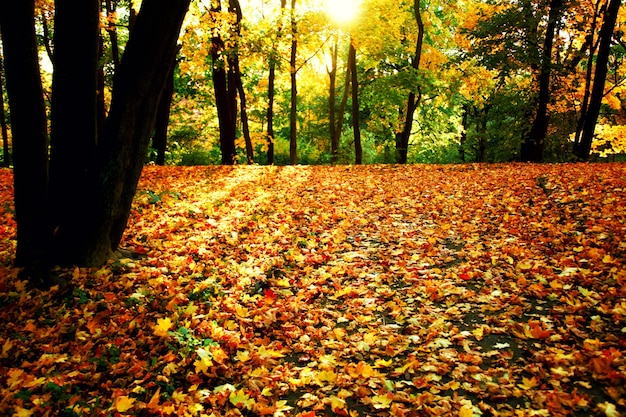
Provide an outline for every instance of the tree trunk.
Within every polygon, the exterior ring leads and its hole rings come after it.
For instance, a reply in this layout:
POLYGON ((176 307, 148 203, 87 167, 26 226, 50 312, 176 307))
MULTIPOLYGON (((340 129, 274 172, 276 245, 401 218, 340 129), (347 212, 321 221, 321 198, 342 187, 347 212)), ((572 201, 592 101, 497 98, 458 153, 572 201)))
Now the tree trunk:
MULTIPOLYGON (((397 162, 404 165, 408 159, 408 152, 409 140, 411 135, 414 115, 415 111, 421 100, 421 95, 418 87, 417 94, 413 91, 410 91, 404 115, 404 119, 403 128, 400 132, 396 133, 396 142, 397 162)), ((415 52, 412 63, 412 68, 418 71, 420 63, 424 33, 424 26, 421 15, 420 0, 414 0, 414 16, 418 29, 418 34, 415 52)))
POLYGON ((2 137, 3 151, 3 166, 8 168, 11 164, 10 151, 9 146, 8 129, 6 121, 6 117, 4 101, 3 62, 2 55, 0 52, 0 132, 2 137))
MULTIPOLYGON (((273 125, 274 119, 274 108, 275 86, 276 63, 278 59, 276 52, 276 46, 270 53, 268 83, 268 97, 267 120, 267 140, 268 148, 267 153, 268 165, 274 165, 274 142, 275 138, 273 125)), ((286 0, 281 0, 280 17, 279 25, 277 31, 277 37, 276 42, 279 42, 282 36, 283 24, 282 18, 286 7, 286 0)))
POLYGON ((352 108, 353 130, 355 149, 355 164, 362 164, 362 149, 360 129, 359 104, 358 89, 359 87, 356 60, 356 49, 352 39, 350 40, 349 59, 349 70, 351 74, 352 94, 352 108))
POLYGON ((336 164, 338 159, 339 145, 339 137, 336 132, 336 82, 338 53, 338 40, 335 36, 335 41, 331 49, 331 67, 326 69, 329 76, 329 127, 331 155, 330 160, 331 164, 336 164))
MULTIPOLYGON (((339 108, 335 108, 335 92, 330 92, 332 95, 332 102, 330 123, 333 125, 330 130, 331 134, 331 162, 336 163, 338 159, 340 142, 343 126, 348 98, 350 94, 351 72, 351 67, 349 61, 346 69, 342 98, 339 105, 339 108)), ((333 66, 334 76, 329 73, 336 87, 337 55, 337 45, 336 43, 333 52, 333 66)), ((350 62, 350 50, 347 57, 350 62)))
POLYGON ((105 0, 105 4, 107 15, 107 23, 105 29, 109 35, 111 46, 111 55, 115 70, 119 69, 120 59, 120 54, 119 49, 117 32, 116 27, 114 23, 115 19, 115 15, 117 12, 116 8, 118 7, 117 1, 109 0, 105 0))
POLYGON ((296 0, 291 0, 291 38, 290 71, 291 93, 290 118, 290 164, 295 165, 297 162, 297 69, 296 65, 297 51, 297 27, 295 13, 296 0))
POLYGON ((520 152, 522 162, 541 162, 543 158, 544 143, 547 135, 549 120, 547 112, 548 105, 551 97, 550 85, 552 69, 552 49, 558 21, 561 14, 562 0, 550 0, 548 22, 542 52, 539 80, 539 87, 537 109, 536 115, 528 135, 523 139, 520 152))
POLYGON ((241 22, 243 17, 239 0, 229 0, 229 12, 235 14, 236 17, 234 33, 236 46, 231 53, 235 84, 232 88, 238 93, 240 102, 240 111, 242 127, 242 131, 246 148, 246 159, 248 164, 254 164, 254 151, 250 134, 247 110, 247 102, 245 90, 244 91, 239 61, 239 40, 241 33, 241 22))
POLYGON ((174 91, 174 78, 177 62, 175 58, 170 69, 164 91, 161 97, 157 111, 154 136, 153 135, 152 143, 157 153, 155 163, 161 166, 165 165, 165 159, 167 148, 167 137, 171 107, 174 91))
POLYGON ((11 112, 11 123, 13 146, 14 176, 14 192, 17 228, 16 266, 27 267, 39 270, 47 252, 50 234, 46 217, 47 209, 47 172, 48 166, 47 151, 48 145, 46 115, 39 67, 36 36, 34 26, 34 0, 23 0, 15 2, 0 1, 0 28, 3 44, 6 84, 11 112))
POLYGON ((100 0, 57 0, 55 4, 54 57, 54 70, 51 101, 51 142, 49 182, 51 227, 54 231, 55 246, 64 251, 72 252, 85 246, 78 238, 89 222, 89 218, 94 209, 78 190, 87 190, 91 188, 88 175, 95 156, 98 139, 97 112, 97 75, 98 69, 100 0))
MULTIPOLYGON (((229 85, 233 85, 232 81, 228 82, 232 77, 227 60, 223 56, 225 45, 217 29, 219 24, 215 15, 213 18, 214 30, 211 49, 213 82, 220 129, 220 146, 223 165, 233 165, 236 161, 237 154, 235 145, 236 133, 236 92, 235 92, 235 104, 232 99, 232 91, 229 91, 229 85)), ((211 13, 216 14, 221 12, 221 1, 212 2, 211 13)))
MULTIPOLYGON (((132 30, 115 79, 110 110, 105 124, 102 144, 98 152, 98 192, 95 206, 101 210, 102 222, 96 222, 96 240, 110 240, 109 252, 117 249, 126 227, 137 185, 143 167, 156 117, 157 106, 164 89, 171 68, 161 62, 173 62, 177 52, 177 41, 183 21, 191 0, 153 0, 142 4, 132 30), (110 228, 106 226, 111 215, 110 228)), ((93 250, 78 263, 88 265, 99 265, 108 259, 101 251, 93 250)), ((95 243, 94 247, 107 246, 95 243)))
POLYGON ((5 9, 6 2, 0 5, 1 26, 7 69, 7 83, 13 120, 15 167, 15 201, 18 232, 17 265, 43 272, 52 265, 100 266, 109 259, 118 246, 125 228, 155 121, 157 104, 163 91, 169 68, 160 64, 174 59, 178 37, 190 0, 153 0, 142 5, 115 77, 110 111, 104 126, 102 137, 96 139, 95 114, 96 67, 92 62, 93 54, 98 51, 98 45, 89 34, 97 33, 99 22, 93 15, 95 1, 57 1, 55 65, 59 72, 53 85, 53 95, 54 145, 51 149, 52 167, 48 178, 46 124, 35 39, 33 1, 11 2, 11 11, 5 9), (82 199, 73 199, 80 207, 62 206, 59 196, 68 196, 72 192, 80 195, 82 199), (78 120, 76 113, 54 107, 71 105, 87 120, 78 120), (55 203, 52 210, 48 209, 48 179, 55 203), (71 183, 65 183, 71 169, 87 180, 73 178, 71 183), (68 121, 62 118, 68 118, 80 132, 67 132, 68 121), (79 19, 68 17, 69 10, 80 11, 79 19), (74 168, 61 167, 61 161, 68 161, 74 168), (76 108, 82 104, 90 108, 88 113, 76 108), (75 189, 76 184, 86 184, 85 189, 75 189), (68 225, 70 213, 77 214, 68 225), (74 98, 81 103, 67 103, 74 98), (69 91, 84 88, 92 91, 69 91), (79 68, 85 73, 72 73, 79 68), (72 211, 62 213, 62 207, 72 211), (70 74, 76 75, 70 83, 70 74))
POLYGON ((621 0, 611 0, 608 4, 600 31, 600 42, 596 62, 593 85, 587 112, 584 122, 582 135, 580 141, 574 149, 575 156, 584 161, 589 159, 595 128, 599 114, 604 93, 604 89, 608 68, 608 61, 610 52, 611 42, 616 23, 619 10, 621 4, 621 0))

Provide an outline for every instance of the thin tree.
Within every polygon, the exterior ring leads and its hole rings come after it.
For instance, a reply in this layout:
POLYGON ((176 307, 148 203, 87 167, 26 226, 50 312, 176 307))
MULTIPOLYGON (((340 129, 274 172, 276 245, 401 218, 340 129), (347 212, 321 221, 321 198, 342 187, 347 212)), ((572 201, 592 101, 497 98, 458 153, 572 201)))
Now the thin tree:
POLYGON ((563 2, 562 0, 551 0, 549 6, 548 21, 540 59, 540 70, 538 78, 539 89, 537 99, 537 110, 529 132, 522 140, 520 155, 523 162, 541 162, 543 158, 544 143, 547 135, 549 120, 548 111, 548 105, 551 98, 551 89, 550 84, 552 72, 552 58, 553 46, 559 20, 561 18, 563 2))
POLYGON ((291 12, 290 16, 291 28, 291 41, 290 64, 291 101, 290 106, 290 164, 295 165, 297 162, 297 103, 298 99, 297 86, 297 64, 296 62, 297 56, 298 38, 297 40, 298 32, 295 9, 296 5, 296 0, 291 0, 291 12))
MULTIPOLYGON (((402 113, 404 117, 403 129, 396 133, 396 144, 397 162, 403 164, 407 162, 409 141, 412 130, 414 114, 421 100, 421 93, 419 87, 415 90, 410 91, 405 109, 402 113)), ((420 65, 423 42, 424 34, 424 26, 421 14, 420 0, 414 0, 414 17, 417 25, 418 31, 415 50, 414 54, 412 58, 411 66, 413 70, 418 71, 420 65)))
POLYGON ((331 163, 337 163, 339 155, 339 146, 345 115, 345 111, 349 94, 351 78, 350 73, 350 65, 347 66, 346 71, 343 91, 341 100, 338 109, 336 105, 336 83, 338 55, 338 39, 336 37, 331 50, 331 67, 326 69, 329 75, 329 124, 331 147, 331 163))
POLYGON ((223 165, 232 165, 236 162, 237 154, 235 145, 236 133, 236 90, 233 91, 235 77, 227 57, 225 57, 225 44, 221 36, 219 31, 222 8, 220 0, 212 0, 210 12, 213 28, 211 50, 213 82, 216 101, 216 105, 220 130, 220 146, 223 165))
POLYGON ((622 0, 610 0, 606 9, 603 22, 600 31, 600 42, 596 59, 595 71, 593 79, 593 86, 588 107, 584 119, 582 135, 580 141, 575 144, 574 151, 575 156, 581 160, 588 160, 590 154, 595 128, 600 111, 608 69, 608 62, 610 53, 611 43, 617 20, 617 17, 622 0))
POLYGON ((274 143, 275 139, 274 128, 274 112, 276 65, 279 60, 279 56, 276 50, 282 36, 283 26, 283 19, 284 11, 286 8, 286 0, 281 0, 279 19, 276 38, 273 42, 271 50, 269 54, 268 92, 267 123, 267 143, 268 147, 267 152, 267 160, 268 165, 273 165, 274 161, 274 143))
POLYGON ((359 88, 356 59, 356 48, 354 44, 354 41, 351 36, 350 43, 348 64, 351 75, 352 107, 353 133, 355 148, 355 164, 362 164, 362 149, 360 129, 359 104, 359 88))

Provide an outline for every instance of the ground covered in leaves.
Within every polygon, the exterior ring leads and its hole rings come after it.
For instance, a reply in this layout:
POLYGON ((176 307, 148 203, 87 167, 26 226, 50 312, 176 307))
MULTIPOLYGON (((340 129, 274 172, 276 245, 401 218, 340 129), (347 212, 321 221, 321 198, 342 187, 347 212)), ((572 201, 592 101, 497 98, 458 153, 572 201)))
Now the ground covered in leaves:
POLYGON ((0 171, 0 414, 10 416, 325 416, 626 416, 626 165, 505 165, 317 167, 146 167, 123 246, 144 256, 114 261, 99 270, 81 269, 58 271, 72 279, 73 287, 31 290, 11 266, 15 243, 10 170, 0 171))

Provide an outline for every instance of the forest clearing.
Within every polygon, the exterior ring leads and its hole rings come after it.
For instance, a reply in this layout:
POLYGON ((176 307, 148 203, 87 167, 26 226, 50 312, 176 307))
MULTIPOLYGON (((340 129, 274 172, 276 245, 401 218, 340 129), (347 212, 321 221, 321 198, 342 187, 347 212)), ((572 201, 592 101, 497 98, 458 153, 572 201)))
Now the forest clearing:
POLYGON ((10 416, 385 416, 626 416, 626 164, 520 164, 320 166, 262 166, 144 167, 122 247, 134 256, 111 261, 103 267, 58 269, 55 273, 72 284, 52 286, 49 290, 32 289, 12 265, 15 252, 15 227, 11 170, 0 171, 0 414, 10 416))

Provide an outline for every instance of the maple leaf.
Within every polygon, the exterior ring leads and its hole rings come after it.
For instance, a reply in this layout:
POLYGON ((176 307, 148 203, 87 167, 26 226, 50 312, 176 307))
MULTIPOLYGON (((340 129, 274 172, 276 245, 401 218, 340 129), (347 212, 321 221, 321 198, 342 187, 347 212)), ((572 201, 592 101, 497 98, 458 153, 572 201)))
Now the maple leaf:
POLYGON ((167 318, 161 318, 157 319, 157 323, 154 327, 154 331, 153 333, 157 336, 164 337, 168 335, 168 331, 173 327, 173 323, 169 317, 165 317, 167 318))
POLYGON ((526 390, 530 390, 538 386, 539 382, 535 376, 534 376, 530 378, 522 377, 522 383, 517 385, 519 387, 526 390))
POLYGON ((371 398, 372 404, 374 408, 379 409, 386 409, 391 407, 393 396, 387 395, 377 395, 372 397, 371 398))
POLYGON ((244 390, 240 389, 230 393, 229 398, 230 403, 238 407, 244 407, 247 409, 251 409, 255 402, 248 394, 246 394, 244 390))
POLYGON ((131 398, 127 396, 120 396, 115 399, 115 403, 114 404, 115 410, 121 413, 123 413, 133 408, 136 400, 135 398, 131 398))

